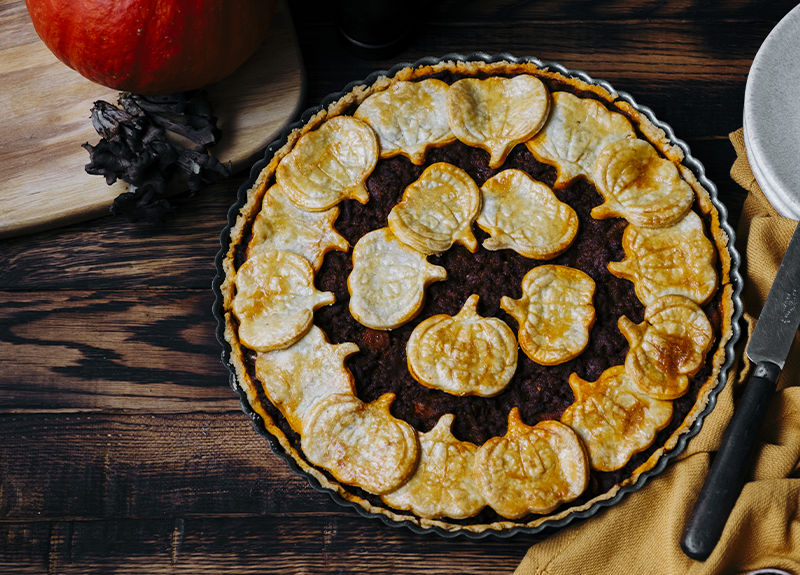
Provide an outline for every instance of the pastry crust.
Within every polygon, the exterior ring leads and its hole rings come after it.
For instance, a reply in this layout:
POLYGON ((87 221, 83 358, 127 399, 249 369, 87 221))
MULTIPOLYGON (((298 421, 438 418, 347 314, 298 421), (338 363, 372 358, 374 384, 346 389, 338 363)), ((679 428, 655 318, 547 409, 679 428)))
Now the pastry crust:
MULTIPOLYGON (((423 528, 436 527, 447 531, 484 532, 536 527, 588 509, 602 501, 612 499, 623 487, 634 484, 642 474, 652 469, 664 454, 676 446, 682 434, 686 433, 706 407, 725 359, 726 345, 732 334, 733 288, 730 282, 731 262, 727 237, 720 223, 720 217, 709 196, 692 171, 682 164, 683 151, 668 139, 665 133, 634 107, 602 87, 524 62, 461 62, 445 61, 436 64, 404 68, 391 77, 380 77, 373 84, 358 86, 313 116, 301 127, 288 134, 287 143, 276 151, 251 188, 230 233, 229 247, 222 264, 225 276, 220 287, 223 301, 225 339, 231 346, 230 360, 235 372, 236 385, 241 388, 251 408, 263 421, 265 429, 304 473, 345 500, 355 503, 368 512, 379 514, 397 522, 409 522, 423 528), (326 456, 314 457, 315 464, 310 462, 306 450, 317 453, 318 445, 305 445, 307 433, 300 434, 303 444, 281 424, 280 406, 272 405, 263 391, 263 383, 256 379, 252 361, 240 338, 240 324, 233 312, 233 302, 237 295, 235 279, 244 252, 252 236, 251 230, 268 189, 275 184, 278 167, 292 152, 303 137, 325 125, 330 119, 349 115, 370 96, 391 90, 397 84, 442 75, 472 78, 530 76, 540 80, 549 91, 565 91, 601 104, 609 112, 624 116, 634 128, 637 138, 649 144, 660 160, 673 166, 681 188, 691 190, 693 210, 703 220, 706 234, 715 249, 717 278, 717 334, 705 353, 703 376, 694 404, 669 434, 648 452, 649 456, 628 475, 604 491, 591 497, 579 497, 582 488, 579 474, 571 475, 569 496, 540 508, 519 507, 520 501, 509 503, 508 512, 487 519, 484 512, 470 520, 471 511, 465 515, 459 505, 448 505, 455 510, 450 517, 439 508, 434 512, 426 512, 421 505, 405 503, 392 507, 393 497, 374 498, 350 486, 355 485, 373 493, 391 493, 409 484, 420 459, 421 447, 409 439, 408 428, 388 414, 391 398, 385 398, 370 412, 351 393, 333 393, 336 389, 309 392, 324 397, 310 405, 295 394, 287 393, 294 413, 298 412, 294 427, 304 430, 306 418, 313 418, 314 430, 325 430, 335 425, 333 414, 345 404, 352 413, 376 413, 360 419, 389 422, 385 437, 404 437, 395 466, 388 466, 387 474, 369 482, 370 469, 387 464, 379 458, 364 458, 366 474, 347 465, 341 468, 326 456)), ((637 220, 639 226, 672 226, 685 215, 684 199, 668 204, 671 212, 667 217, 637 220)), ((309 211, 335 208, 327 200, 305 206, 309 211)), ((364 180, 355 182, 359 194, 346 192, 359 201, 368 201, 360 190, 364 180)), ((347 369, 342 357, 352 350, 348 347, 336 355, 340 368, 347 369)), ((360 167, 371 163, 370 155, 360 154, 360 167)), ((575 448, 570 447, 572 466, 578 466, 575 448)), ((513 418, 516 431, 530 426, 513 418)), ((494 156, 505 158, 509 151, 504 147, 494 156)), ((559 432, 568 427, 559 423, 552 428, 559 432)), ((426 430, 415 430, 417 442, 426 430)), ((407 314, 406 321, 417 314, 417 310, 407 314)), ((440 142, 424 147, 428 152, 440 142)), ((612 216, 626 216, 623 209, 612 216)), ((543 119, 533 135, 545 124, 543 119)), ((526 132, 523 142, 533 136, 526 132)), ((639 386, 637 393, 648 393, 639 386)), ((350 461, 363 461, 356 456, 350 461)))

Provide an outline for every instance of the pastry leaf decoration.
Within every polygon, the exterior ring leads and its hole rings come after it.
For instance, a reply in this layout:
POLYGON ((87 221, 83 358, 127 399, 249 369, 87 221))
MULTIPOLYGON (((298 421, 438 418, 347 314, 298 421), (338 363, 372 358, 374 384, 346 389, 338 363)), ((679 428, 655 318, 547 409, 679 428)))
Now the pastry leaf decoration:
POLYGON ((649 142, 638 139, 623 139, 604 147, 596 161, 593 172, 593 179, 598 191, 606 201, 592 210, 591 215, 596 219, 622 217, 638 227, 647 228, 665 227, 678 222, 690 209, 694 201, 694 191, 681 177, 675 164, 661 157, 649 142))
POLYGON ((380 494, 394 491, 406 482, 416 469, 419 457, 419 445, 416 432, 410 425, 390 415, 390 406, 394 399, 394 394, 388 393, 371 403, 365 403, 351 394, 334 394, 318 402, 308 414, 301 442, 303 451, 310 462, 327 470, 340 481, 360 487, 371 493, 380 494))
POLYGON ((262 384, 267 397, 282 413, 295 431, 302 433, 309 410, 318 402, 333 394, 355 394, 354 377, 344 365, 345 358, 360 350, 356 344, 349 342, 336 345, 330 344, 324 332, 314 325, 299 341, 287 348, 257 354, 255 365, 256 377, 262 384))
POLYGON ((374 329, 385 330, 396 328, 410 320, 419 312, 424 302, 425 288, 429 283, 446 279, 446 269, 428 263, 425 255, 399 241, 388 228, 381 228, 365 235, 357 243, 353 251, 353 270, 348 278, 348 289, 351 296, 349 307, 352 316, 361 324, 374 329))
POLYGON ((257 253, 267 251, 290 251, 306 258, 315 270, 319 270, 325 255, 330 250, 345 251, 349 250, 349 243, 334 229, 334 223, 339 213, 338 206, 322 212, 311 212, 299 209, 286 198, 278 185, 274 185, 266 191, 262 204, 262 208, 253 223, 253 237, 248 246, 248 257, 257 253))
POLYGON ((716 291, 718 279, 715 267, 716 252, 712 243, 705 235, 701 218, 691 211, 675 225, 657 229, 638 228, 630 224, 624 232, 622 243, 627 258, 620 262, 610 262, 607 267, 613 275, 632 281, 639 299, 646 307, 663 295, 673 294, 682 295, 702 305, 709 301, 716 291))
POLYGON ((450 430, 454 417, 451 413, 442 416, 434 428, 430 431, 419 436, 421 451, 420 461, 417 470, 407 483, 395 491, 382 496, 383 501, 397 509, 409 510, 421 517, 431 519, 442 517, 457 519, 472 517, 485 507, 486 502, 473 477, 473 470, 477 446, 471 443, 459 441, 452 434, 450 430))
POLYGON ((449 87, 445 82, 435 79, 429 79, 418 82, 398 81, 386 90, 370 95, 356 110, 354 117, 366 121, 374 130, 378 138, 381 159, 401 154, 409 158, 414 164, 421 165, 429 148, 441 146, 456 140, 450 128, 447 113, 446 100, 449 87))
POLYGON ((519 323, 518 339, 520 346, 530 359, 542 365, 555 365, 566 362, 580 354, 589 343, 589 331, 595 320, 595 311, 592 303, 596 283, 585 273, 575 269, 556 265, 543 265, 534 268, 525 275, 522 284, 523 296, 519 301, 503 295, 500 306, 519 323))
POLYGON ((509 414, 508 431, 504 436, 490 439, 478 450, 475 463, 475 478, 489 505, 504 517, 517 519, 531 513, 549 513, 563 503, 574 500, 584 491, 588 482, 589 470, 587 455, 579 438, 568 426, 556 421, 543 421, 532 427, 522 423, 518 408, 514 407, 509 414))
POLYGON ((378 142, 374 132, 365 122, 348 116, 336 116, 328 120, 317 129, 303 135, 292 150, 279 164, 276 173, 276 178, 286 196, 299 208, 310 211, 326 211, 345 199, 354 199, 363 204, 368 201, 369 195, 365 183, 376 164, 378 157, 378 142))
POLYGON ((515 145, 527 141, 542 128, 550 108, 550 98, 547 89, 541 81, 531 75, 520 75, 513 78, 492 77, 484 79, 466 78, 457 81, 451 86, 447 96, 447 108, 451 129, 458 139, 468 145, 479 147, 490 153, 490 168, 499 168, 515 145))
POLYGON ((553 92, 552 97, 552 107, 546 123, 540 132, 525 144, 529 150, 542 162, 554 165, 557 170, 557 179, 553 187, 562 189, 579 177, 590 178, 598 155, 605 146, 618 140, 628 138, 635 138, 635 133, 629 120, 621 114, 609 111, 604 105, 594 99, 580 98, 568 92, 553 92))

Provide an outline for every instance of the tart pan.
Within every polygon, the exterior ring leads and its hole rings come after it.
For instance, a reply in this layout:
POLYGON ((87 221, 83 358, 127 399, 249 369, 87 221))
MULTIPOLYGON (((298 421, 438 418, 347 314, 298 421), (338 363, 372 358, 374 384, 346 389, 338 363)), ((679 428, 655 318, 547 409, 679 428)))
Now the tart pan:
POLYGON ((546 62, 533 57, 516 57, 507 53, 489 54, 476 52, 468 55, 449 54, 439 58, 431 57, 423 58, 413 63, 399 63, 388 70, 375 71, 363 80, 348 84, 342 91, 328 95, 318 106, 306 110, 297 122, 290 124, 277 139, 266 148, 263 158, 252 166, 249 178, 239 189, 237 200, 228 212, 228 223, 220 235, 221 248, 215 260, 216 274, 212 287, 215 294, 213 313, 218 322, 216 336, 222 347, 222 361, 230 373, 230 384, 239 396, 242 409, 252 420, 256 432, 267 440, 273 453, 285 461, 294 473, 306 479, 315 490, 329 494, 336 503, 353 509, 365 518, 376 518, 393 527, 406 527, 418 534, 434 533, 445 538, 463 536, 469 539, 482 539, 486 537, 508 538, 520 534, 532 536, 531 541, 537 541, 551 535, 566 526, 590 518, 600 510, 614 505, 627 495, 638 490, 649 480, 663 471, 670 461, 685 450, 688 441, 700 431, 705 418, 715 407, 717 395, 724 386, 734 359, 734 346, 742 333, 739 324, 743 308, 741 299, 742 279, 739 272, 740 256, 733 246, 735 235, 727 220, 727 209, 720 203, 715 185, 706 177, 703 165, 692 156, 686 143, 675 137, 672 127, 657 119, 649 108, 637 104, 629 94, 617 91, 605 81, 593 79, 583 71, 568 69, 555 62, 546 62), (634 482, 623 485, 613 495, 554 518, 546 518, 534 526, 520 525, 495 529, 489 528, 478 532, 467 529, 449 530, 436 525, 422 526, 410 521, 397 520, 384 514, 368 511, 356 502, 345 499, 338 493, 321 485, 317 479, 300 468, 292 457, 285 452, 278 439, 268 432, 261 416, 254 412, 237 380, 235 369, 231 362, 231 348, 224 336, 225 326, 222 295, 220 287, 225 278, 223 260, 229 248, 230 233, 247 198, 247 192, 253 187, 259 174, 268 164, 277 150, 286 144, 290 133, 303 126, 317 113, 337 101, 357 86, 370 85, 382 76, 392 77, 406 67, 433 66, 441 62, 496 62, 527 63, 600 87, 629 105, 645 117, 657 128, 663 130, 669 143, 681 149, 684 155, 682 164, 692 172, 698 181, 707 191, 719 215, 720 227, 728 236, 732 298, 731 336, 725 347, 725 357, 716 381, 708 393, 705 407, 697 416, 692 425, 681 434, 671 449, 662 453, 655 465, 640 474, 634 482))

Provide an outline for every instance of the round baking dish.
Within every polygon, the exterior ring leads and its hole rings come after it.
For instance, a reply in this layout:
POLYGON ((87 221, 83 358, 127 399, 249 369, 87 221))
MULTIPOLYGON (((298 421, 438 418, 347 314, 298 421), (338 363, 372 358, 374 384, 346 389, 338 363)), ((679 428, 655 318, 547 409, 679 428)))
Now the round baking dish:
POLYGON ((305 478, 314 489, 327 493, 339 504, 355 509, 361 516, 379 519, 391 526, 408 528, 417 533, 434 533, 447 538, 462 535, 474 540, 488 536, 505 537, 523 534, 540 539, 574 522, 591 517, 601 509, 614 505, 627 495, 639 489, 649 480, 663 471, 669 462, 684 450, 690 438, 698 433, 706 416, 713 410, 718 393, 724 385, 734 358, 733 346, 740 336, 739 320, 742 314, 741 292, 742 280, 739 272, 740 256, 733 247, 734 233, 727 221, 727 210, 718 200, 716 187, 706 176, 702 164, 692 156, 686 143, 676 138, 670 126, 657 119, 649 108, 637 104, 629 94, 618 92, 607 82, 593 79, 583 71, 568 69, 555 62, 544 62, 532 57, 517 57, 504 53, 493 55, 478 52, 467 55, 452 54, 437 58, 424 58, 412 63, 400 63, 388 70, 374 72, 363 80, 350 83, 340 92, 328 95, 317 107, 306 110, 299 120, 286 128, 279 139, 268 146, 262 159, 252 167, 249 179, 240 188, 238 198, 228 213, 228 223, 221 235, 221 249, 216 259, 217 274, 213 283, 215 298, 213 312, 218 321, 217 336, 222 348, 222 360, 230 372, 230 384, 239 395, 244 413, 251 417, 256 431, 267 440, 272 451, 284 460, 293 472, 305 478), (278 438, 268 431, 263 419, 253 408, 238 380, 236 370, 231 360, 231 348, 225 336, 226 327, 222 286, 225 279, 224 259, 230 248, 231 232, 247 199, 248 192, 254 185, 262 170, 269 164, 276 152, 286 144, 292 132, 302 128, 317 114, 342 98, 358 86, 370 86, 383 76, 391 78, 403 69, 437 65, 446 62, 531 64, 541 69, 575 79, 612 95, 619 105, 636 111, 656 131, 661 131, 666 142, 683 156, 681 163, 706 191, 718 214, 721 233, 728 236, 729 275, 730 283, 726 290, 730 298, 730 337, 724 346, 724 354, 716 380, 702 389, 703 397, 693 407, 691 423, 681 426, 647 468, 600 497, 573 507, 565 505, 554 515, 530 523, 497 522, 477 530, 419 521, 394 513, 385 513, 322 484, 319 479, 299 466, 293 456, 286 451, 278 438))

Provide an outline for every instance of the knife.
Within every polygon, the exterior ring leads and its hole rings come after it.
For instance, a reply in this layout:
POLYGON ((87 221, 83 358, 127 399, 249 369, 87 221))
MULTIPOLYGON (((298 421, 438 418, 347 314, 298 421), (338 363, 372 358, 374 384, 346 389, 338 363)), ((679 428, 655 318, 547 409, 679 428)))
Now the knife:
POLYGON ((738 402, 681 540, 681 548, 689 558, 703 561, 712 553, 721 535, 730 513, 742 489, 744 481, 769 404, 776 387, 776 381, 784 365, 800 323, 800 225, 798 225, 787 249, 745 352, 756 367, 738 402))

